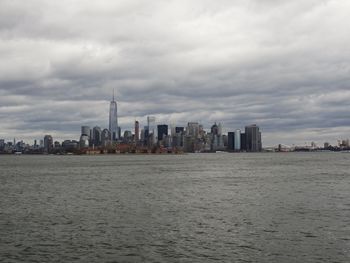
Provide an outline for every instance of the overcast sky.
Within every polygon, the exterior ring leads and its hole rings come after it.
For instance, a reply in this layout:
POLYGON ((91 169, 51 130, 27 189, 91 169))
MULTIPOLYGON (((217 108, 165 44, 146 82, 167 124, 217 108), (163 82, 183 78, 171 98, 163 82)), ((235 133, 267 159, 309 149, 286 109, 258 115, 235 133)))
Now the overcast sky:
POLYGON ((44 134, 52 134, 54 139, 79 138, 81 125, 108 127, 108 110, 113 88, 117 90, 119 122, 123 130, 131 128, 135 119, 146 125, 146 115, 154 115, 159 123, 175 123, 182 126, 189 121, 200 121, 207 129, 215 121, 222 122, 226 132, 255 122, 262 128, 264 146, 280 143, 291 144, 329 141, 333 144, 338 138, 350 138, 350 0, 154 0, 150 1, 140 0, 62 0, 58 1, 36 0, 0 0, 0 138, 41 139, 44 134))

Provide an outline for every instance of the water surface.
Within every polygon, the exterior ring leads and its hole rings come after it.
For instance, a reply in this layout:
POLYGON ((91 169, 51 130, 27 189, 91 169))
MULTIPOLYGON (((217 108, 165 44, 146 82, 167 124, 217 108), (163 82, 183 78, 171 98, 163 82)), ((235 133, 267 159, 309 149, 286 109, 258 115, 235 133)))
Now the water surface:
POLYGON ((334 153, 301 153, 277 154, 200 154, 178 155, 115 155, 91 156, 0 156, 0 261, 7 262, 350 262, 350 154, 334 153))

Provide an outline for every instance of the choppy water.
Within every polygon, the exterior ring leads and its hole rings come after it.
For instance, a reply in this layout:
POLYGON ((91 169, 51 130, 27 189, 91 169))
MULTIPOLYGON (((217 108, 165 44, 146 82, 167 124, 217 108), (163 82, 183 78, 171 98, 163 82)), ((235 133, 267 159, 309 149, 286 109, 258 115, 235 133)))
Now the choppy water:
POLYGON ((151 156, 119 155, 99 156, 0 156, 0 261, 5 262, 229 262, 350 262, 350 154, 332 153, 299 153, 295 154, 197 154, 178 156, 151 156))

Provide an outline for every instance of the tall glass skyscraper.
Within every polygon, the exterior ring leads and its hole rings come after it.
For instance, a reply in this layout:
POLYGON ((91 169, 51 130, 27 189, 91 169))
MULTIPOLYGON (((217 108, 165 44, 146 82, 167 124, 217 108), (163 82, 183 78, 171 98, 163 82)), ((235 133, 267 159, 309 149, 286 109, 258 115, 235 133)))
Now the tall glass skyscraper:
POLYGON ((254 125, 247 126, 245 127, 246 145, 246 150, 250 152, 259 152, 262 150, 261 133, 259 130, 259 128, 257 125, 253 124, 254 125))
POLYGON ((154 145, 157 141, 157 135, 156 118, 153 116, 149 116, 147 117, 148 131, 148 136, 151 136, 152 133, 152 142, 154 145))
POLYGON ((168 135, 168 125, 164 124, 162 125, 157 125, 158 140, 161 141, 165 138, 164 137, 168 135))
POLYGON ((140 139, 139 124, 139 122, 137 121, 135 121, 135 140, 137 143, 140 139))
POLYGON ((234 150, 236 151, 240 151, 241 149, 241 130, 237 129, 236 131, 235 129, 234 136, 234 150))
POLYGON ((114 141, 118 139, 119 139, 118 125, 117 106, 117 102, 115 101, 114 94, 114 90, 113 92, 113 99, 110 103, 109 123, 109 130, 111 134, 111 140, 114 141))

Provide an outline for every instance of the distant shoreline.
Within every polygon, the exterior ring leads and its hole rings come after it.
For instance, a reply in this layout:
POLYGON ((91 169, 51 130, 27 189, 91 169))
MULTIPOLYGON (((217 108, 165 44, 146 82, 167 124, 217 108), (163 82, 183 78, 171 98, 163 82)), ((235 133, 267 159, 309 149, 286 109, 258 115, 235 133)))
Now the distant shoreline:
POLYGON ((257 152, 200 152, 196 153, 192 152, 172 153, 120 153, 86 154, 72 154, 68 153, 60 154, 54 154, 32 153, 0 153, 0 156, 23 156, 21 155, 30 156, 114 156, 112 155, 119 156, 124 156, 128 155, 135 156, 169 156, 176 155, 209 154, 223 154, 227 155, 232 154, 284 154, 301 153, 305 154, 306 153, 350 153, 350 151, 346 150, 347 151, 300 151, 280 152, 276 151, 276 152, 267 151, 257 152))

